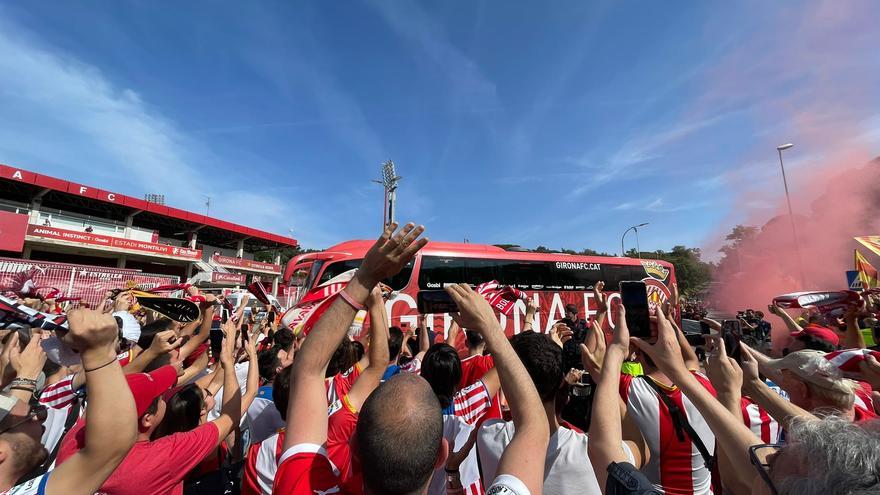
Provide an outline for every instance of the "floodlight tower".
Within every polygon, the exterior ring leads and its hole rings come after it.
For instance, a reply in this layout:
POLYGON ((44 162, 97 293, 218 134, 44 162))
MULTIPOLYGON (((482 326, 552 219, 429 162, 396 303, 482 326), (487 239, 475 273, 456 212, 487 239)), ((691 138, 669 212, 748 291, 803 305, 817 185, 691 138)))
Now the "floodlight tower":
POLYGON ((381 180, 374 180, 372 181, 383 185, 385 197, 383 208, 383 227, 395 221, 396 191, 398 182, 403 178, 396 175, 395 166, 392 160, 388 160, 381 165, 380 171, 382 176, 381 180))

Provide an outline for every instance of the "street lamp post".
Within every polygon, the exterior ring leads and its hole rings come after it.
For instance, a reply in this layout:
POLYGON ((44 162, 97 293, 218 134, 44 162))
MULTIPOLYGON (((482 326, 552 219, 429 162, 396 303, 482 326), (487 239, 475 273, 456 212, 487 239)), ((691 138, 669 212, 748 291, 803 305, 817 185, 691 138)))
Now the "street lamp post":
POLYGON ((632 226, 625 230, 621 238, 621 257, 625 256, 624 239, 627 234, 631 229, 635 231, 637 246, 637 252, 640 260, 641 258, 640 249, 638 235, 638 228, 643 227, 650 224, 646 222, 647 223, 642 223, 638 225, 632 226))
POLYGON ((801 254, 800 249, 800 245, 798 237, 792 209, 784 166, 782 152, 795 146, 791 142, 777 147, 784 187, 792 235, 798 260, 798 264, 800 275, 801 287, 802 291, 806 289, 806 284, 801 254))

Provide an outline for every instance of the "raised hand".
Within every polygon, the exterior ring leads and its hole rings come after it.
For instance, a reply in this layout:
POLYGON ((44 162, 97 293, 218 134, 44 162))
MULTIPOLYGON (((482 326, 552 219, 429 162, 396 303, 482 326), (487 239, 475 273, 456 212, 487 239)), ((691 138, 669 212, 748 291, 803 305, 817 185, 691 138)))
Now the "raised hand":
POLYGON ((553 341, 561 348, 572 338, 573 332, 566 324, 562 323, 557 323, 553 325, 550 331, 550 336, 553 341))
POLYGON ((23 378, 36 379, 42 370, 47 358, 47 356, 40 344, 40 335, 33 333, 29 342, 22 351, 19 352, 17 343, 11 351, 13 357, 12 362, 13 366, 17 372, 17 378, 23 378))
POLYGON ((667 374, 671 378, 689 373, 684 362, 676 335, 675 330, 662 312, 657 312, 656 317, 658 334, 656 344, 651 344, 637 337, 632 337, 630 341, 651 358, 660 370, 667 374))
POLYGON ((482 334, 496 329, 500 330, 500 324, 496 318, 493 310, 485 298, 476 292, 468 284, 455 284, 447 287, 446 290, 459 309, 459 314, 452 317, 462 328, 482 334))
POLYGON ((597 309, 597 313, 606 313, 608 310, 607 299, 607 295, 603 292, 605 284, 604 281, 598 281, 593 288, 594 299, 596 302, 597 309))
POLYGON ((427 244, 428 238, 418 238, 425 230, 423 226, 416 226, 411 222, 395 233, 398 224, 392 223, 385 230, 376 242, 365 255, 361 266, 358 270, 356 276, 363 281, 364 285, 371 288, 381 280, 397 274, 415 255, 419 250, 427 244))
POLYGON ((155 335, 149 349, 151 353, 157 356, 170 352, 183 344, 183 339, 179 338, 174 330, 165 330, 167 331, 160 332, 155 335))
POLYGON ((862 379, 870 384, 874 390, 880 388, 880 362, 872 355, 868 355, 866 360, 860 363, 860 367, 862 374, 862 379))
POLYGON ((76 309, 68 312, 68 331, 60 339, 73 349, 83 352, 94 349, 103 348, 114 350, 119 331, 119 327, 114 317, 109 314, 102 314, 96 311, 85 309, 76 309))
POLYGON ((707 336, 707 338, 712 344, 706 364, 706 372, 710 380, 720 396, 735 397, 739 395, 743 382, 743 371, 737 364, 733 358, 728 357, 724 341, 720 336, 707 336))

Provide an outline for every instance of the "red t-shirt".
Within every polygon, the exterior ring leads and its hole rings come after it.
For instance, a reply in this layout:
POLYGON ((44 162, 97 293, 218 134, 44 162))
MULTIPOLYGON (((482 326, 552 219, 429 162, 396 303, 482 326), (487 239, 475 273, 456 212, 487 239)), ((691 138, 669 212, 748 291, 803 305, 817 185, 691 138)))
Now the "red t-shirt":
MULTIPOLYGON (((464 389, 474 384, 478 381, 490 370, 494 367, 494 360, 491 356, 475 355, 461 360, 462 378, 458 388, 464 389)), ((492 399, 492 403, 486 415, 486 419, 501 419, 502 417, 498 393, 492 399)))
POLYGON ((362 478, 359 465, 352 461, 352 450, 351 441, 356 429, 358 417, 357 412, 351 405, 346 394, 342 399, 331 404, 328 410, 328 427, 326 448, 327 456, 333 465, 337 467, 339 474, 339 478, 348 493, 361 493, 359 487, 362 486, 362 478))
MULTIPOLYGON (((153 441, 136 442, 123 461, 99 489, 100 493, 110 495, 125 495, 160 494, 183 495, 183 479, 211 452, 217 447, 219 439, 219 429, 212 423, 205 423, 188 432, 178 433, 153 441)), ((57 457, 58 466, 85 445, 84 424, 79 421, 63 439, 57 457)))
POLYGON ((328 494, 350 495, 344 489, 341 484, 338 470, 327 457, 327 453, 321 446, 310 444, 299 444, 288 449, 280 458, 273 488, 274 493, 289 495, 305 495, 328 494))
POLYGON ((328 404, 332 404, 347 394, 351 389, 363 370, 361 369, 360 365, 356 363, 353 367, 344 372, 338 373, 332 377, 325 379, 325 384, 327 391, 328 404))

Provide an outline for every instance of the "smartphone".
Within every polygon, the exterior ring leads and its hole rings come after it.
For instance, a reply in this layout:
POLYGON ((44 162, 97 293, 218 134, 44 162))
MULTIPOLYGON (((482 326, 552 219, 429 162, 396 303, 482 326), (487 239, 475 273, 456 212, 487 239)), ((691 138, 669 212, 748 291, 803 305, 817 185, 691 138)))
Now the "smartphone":
POLYGON ((741 323, 739 320, 723 320, 722 325, 722 333, 726 335, 727 334, 731 334, 740 337, 742 336, 741 323))
POLYGON ((707 335, 711 333, 711 329, 708 323, 701 321, 700 322, 701 335, 707 335))
POLYGON ((426 290, 424 291, 419 291, 417 295, 417 309, 421 314, 440 313, 448 313, 459 312, 456 304, 445 290, 426 290))
POLYGON ((741 363, 741 352, 740 342, 742 334, 741 327, 741 322, 738 320, 724 320, 722 323, 722 334, 726 350, 728 356, 741 363))
POLYGON ((209 334, 210 342, 210 346, 212 353, 215 357, 220 355, 222 347, 223 338, 224 338, 222 330, 218 329, 212 329, 209 334))
POLYGON ((638 337, 644 339, 650 338, 651 334, 650 328, 649 309, 646 284, 640 281, 620 281, 619 288, 622 303, 626 311, 626 322, 631 336, 638 337))

